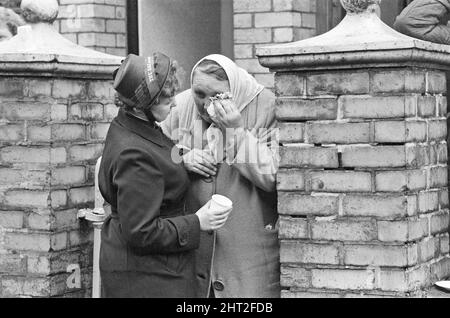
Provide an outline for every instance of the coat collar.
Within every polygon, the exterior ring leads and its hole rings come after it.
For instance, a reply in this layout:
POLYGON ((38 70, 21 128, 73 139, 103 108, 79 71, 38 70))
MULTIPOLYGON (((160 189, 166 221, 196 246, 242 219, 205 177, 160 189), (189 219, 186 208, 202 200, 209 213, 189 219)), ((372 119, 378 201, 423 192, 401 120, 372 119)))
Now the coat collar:
POLYGON ((163 145, 163 134, 161 130, 156 123, 152 123, 138 118, 128 113, 124 110, 120 109, 116 118, 118 124, 140 136, 162 147, 163 145))

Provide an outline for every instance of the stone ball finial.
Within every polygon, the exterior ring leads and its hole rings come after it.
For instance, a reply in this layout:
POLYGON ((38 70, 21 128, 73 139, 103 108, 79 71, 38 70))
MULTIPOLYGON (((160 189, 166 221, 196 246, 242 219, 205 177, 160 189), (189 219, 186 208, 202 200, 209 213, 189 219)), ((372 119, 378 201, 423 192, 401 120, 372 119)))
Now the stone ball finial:
POLYGON ((57 0, 22 0, 21 7, 23 16, 25 20, 30 23, 36 23, 43 22, 52 24, 56 19, 58 15, 59 7, 57 0))
POLYGON ((375 7, 374 6, 374 5, 379 6, 381 2, 381 0, 340 0, 342 5, 347 12, 350 13, 361 13, 372 10, 370 9, 375 7))

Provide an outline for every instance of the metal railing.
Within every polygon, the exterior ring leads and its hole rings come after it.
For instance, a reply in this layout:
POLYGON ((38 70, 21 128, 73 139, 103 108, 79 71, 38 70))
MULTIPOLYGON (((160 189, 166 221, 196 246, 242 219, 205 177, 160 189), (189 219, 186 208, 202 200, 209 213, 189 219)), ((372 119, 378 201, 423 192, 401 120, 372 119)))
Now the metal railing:
POLYGON ((104 206, 104 200, 101 195, 98 184, 98 174, 100 166, 101 156, 97 162, 95 170, 95 209, 85 209, 79 210, 78 215, 78 219, 84 219, 87 221, 92 223, 94 230, 94 238, 93 261, 93 269, 92 292, 92 298, 101 298, 101 281, 99 263, 100 252, 101 236, 101 231, 103 223, 107 216, 104 206))

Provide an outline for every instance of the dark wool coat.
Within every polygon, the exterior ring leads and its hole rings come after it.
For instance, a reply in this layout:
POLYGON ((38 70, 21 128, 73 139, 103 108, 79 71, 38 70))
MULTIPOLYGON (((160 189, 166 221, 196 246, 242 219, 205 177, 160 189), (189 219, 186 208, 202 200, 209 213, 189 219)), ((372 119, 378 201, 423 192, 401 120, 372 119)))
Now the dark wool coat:
POLYGON ((100 264, 104 297, 190 297, 194 296, 193 283, 195 273, 194 250, 199 247, 200 227, 198 218, 186 205, 186 198, 188 194, 189 180, 183 164, 178 164, 171 160, 171 152, 174 145, 156 125, 142 120, 120 109, 118 116, 113 120, 107 136, 99 174, 99 188, 106 202, 111 205, 112 215, 104 223, 101 239, 100 264))

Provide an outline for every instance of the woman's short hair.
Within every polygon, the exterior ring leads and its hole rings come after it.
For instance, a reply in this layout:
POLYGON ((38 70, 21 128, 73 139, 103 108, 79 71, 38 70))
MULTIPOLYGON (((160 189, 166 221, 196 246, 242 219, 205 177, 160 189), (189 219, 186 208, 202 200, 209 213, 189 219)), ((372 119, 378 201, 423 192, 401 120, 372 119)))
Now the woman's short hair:
POLYGON ((168 76, 166 81, 164 87, 163 87, 159 97, 163 97, 170 98, 174 96, 180 89, 180 68, 177 61, 173 60, 172 60, 168 76))
POLYGON ((115 99, 115 105, 118 107, 123 108, 127 110, 131 110, 134 108, 142 110, 150 110, 152 106, 158 104, 160 98, 170 98, 175 96, 180 89, 180 68, 176 60, 172 60, 171 63, 169 72, 167 76, 167 79, 161 91, 159 96, 154 100, 152 104, 149 104, 142 107, 136 106, 132 106, 127 104, 122 101, 116 92, 115 99))
POLYGON ((210 75, 214 77, 219 81, 229 81, 229 79, 225 71, 219 64, 214 61, 206 59, 205 59, 197 65, 196 70, 195 68, 194 74, 198 71, 208 75, 210 75))

